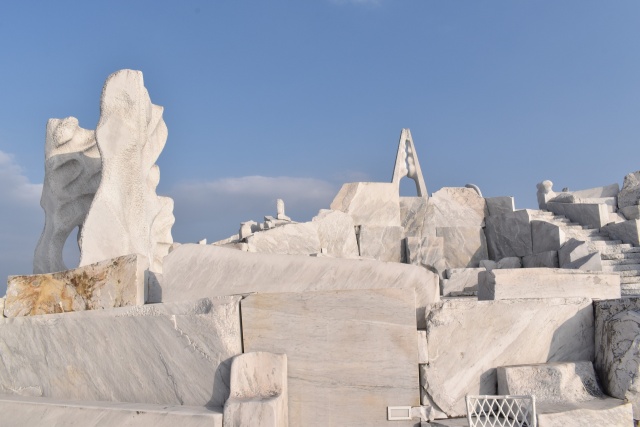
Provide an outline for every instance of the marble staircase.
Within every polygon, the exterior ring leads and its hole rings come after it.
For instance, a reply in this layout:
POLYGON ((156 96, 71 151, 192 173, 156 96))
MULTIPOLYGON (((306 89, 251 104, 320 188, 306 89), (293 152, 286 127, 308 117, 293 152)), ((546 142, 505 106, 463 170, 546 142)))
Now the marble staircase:
POLYGON ((635 296, 640 295, 640 247, 634 247, 633 245, 624 243, 620 240, 613 240, 598 229, 591 228, 572 222, 566 217, 559 215, 555 215, 551 212, 539 210, 532 213, 532 219, 541 220, 557 225, 563 230, 567 239, 573 238, 587 242, 590 250, 601 252, 603 271, 616 272, 621 276, 621 290, 623 296, 635 296))

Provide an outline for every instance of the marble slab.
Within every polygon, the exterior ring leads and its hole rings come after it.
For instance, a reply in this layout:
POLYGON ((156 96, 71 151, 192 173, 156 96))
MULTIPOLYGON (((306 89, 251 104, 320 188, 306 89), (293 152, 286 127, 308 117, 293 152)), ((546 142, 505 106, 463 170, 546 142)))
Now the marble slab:
POLYGON ((308 291, 411 287, 416 289, 417 324, 424 324, 424 310, 428 304, 439 300, 439 286, 437 274, 415 265, 363 260, 271 254, 249 253, 227 248, 208 245, 184 244, 172 251, 165 259, 159 292, 153 293, 166 302, 184 301, 204 297, 244 294, 254 292, 301 292, 308 291))
POLYGON ((242 352, 239 307, 239 297, 225 297, 174 304, 160 304, 39 316, 0 319, 0 394, 73 400, 204 406, 208 405, 222 407, 229 394, 229 359, 242 352))
POLYGON ((398 189, 393 183, 371 182, 356 182, 344 184, 330 205, 331 209, 341 211, 351 215, 356 226, 360 225, 379 226, 400 226, 400 209, 398 189))
POLYGON ((147 256, 132 254, 70 270, 54 273, 20 276, 9 276, 4 313, 6 317, 26 316, 77 311, 94 310, 144 304, 147 296, 147 281, 145 272, 149 267, 147 256))
MULTIPOLYGON (((416 330, 414 321, 415 301, 413 289, 377 289, 371 290, 265 294, 252 294, 242 301, 243 338, 245 351, 264 351, 287 354, 288 363, 289 411, 289 426, 328 426, 333 425, 356 426, 388 426, 386 410, 387 406, 419 406, 418 353, 416 347, 416 330)), ((415 421, 395 421, 396 426, 414 426, 415 421)))
POLYGON ((497 269, 479 273, 478 300, 502 300, 531 298, 535 299, 542 298, 556 298, 585 297, 595 299, 619 298, 621 294, 620 285, 620 276, 616 273, 610 273, 576 270, 541 268, 531 268, 523 269, 497 269))
POLYGON ((77 401, 60 400, 56 399, 13 396, 0 395, 0 412, 2 416, 2 427, 42 426, 53 427, 80 426, 85 427, 176 427, 200 427, 205 425, 209 427, 223 427, 223 416, 221 408, 198 406, 170 405, 155 405, 151 404, 77 401))
POLYGON ((256 232, 246 238, 248 244, 251 252, 296 255, 308 255, 321 252, 321 245, 318 234, 318 223, 310 222, 308 223, 296 223, 283 225, 272 229, 256 232))
POLYGON ((480 261, 488 258, 487 245, 484 232, 481 227, 436 227, 436 236, 443 238, 444 257, 448 268, 469 268, 478 267, 480 261))

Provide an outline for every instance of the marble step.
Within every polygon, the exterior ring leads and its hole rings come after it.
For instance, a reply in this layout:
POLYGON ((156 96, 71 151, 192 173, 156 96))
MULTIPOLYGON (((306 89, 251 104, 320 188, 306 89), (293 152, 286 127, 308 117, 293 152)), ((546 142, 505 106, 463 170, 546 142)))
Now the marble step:
POLYGON ((640 282, 640 272, 636 271, 622 271, 624 272, 619 272, 621 284, 626 284, 640 282))
POLYGON ((636 263, 632 264, 627 264, 607 265, 603 265, 603 271, 608 272, 616 272, 631 271, 635 270, 639 272, 640 274, 640 264, 636 263))
POLYGON ((619 259, 607 260, 603 259, 602 262, 603 267, 606 266, 616 266, 627 265, 640 264, 640 257, 636 257, 638 258, 627 258, 619 259))
POLYGON ((639 262, 636 260, 640 260, 640 252, 617 252, 615 253, 601 253, 601 257, 603 261, 608 260, 634 260, 634 262, 639 262))

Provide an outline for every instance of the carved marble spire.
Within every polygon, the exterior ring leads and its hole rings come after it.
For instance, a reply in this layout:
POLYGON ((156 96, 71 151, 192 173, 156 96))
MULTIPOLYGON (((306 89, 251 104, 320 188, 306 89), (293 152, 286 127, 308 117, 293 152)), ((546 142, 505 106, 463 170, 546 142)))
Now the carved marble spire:
POLYGON ((408 177, 415 182, 418 196, 428 198, 427 190, 421 170, 420 165, 412 138, 411 134, 409 129, 402 129, 400 137, 394 170, 392 179, 392 183, 396 184, 399 189, 400 181, 403 177, 408 177))

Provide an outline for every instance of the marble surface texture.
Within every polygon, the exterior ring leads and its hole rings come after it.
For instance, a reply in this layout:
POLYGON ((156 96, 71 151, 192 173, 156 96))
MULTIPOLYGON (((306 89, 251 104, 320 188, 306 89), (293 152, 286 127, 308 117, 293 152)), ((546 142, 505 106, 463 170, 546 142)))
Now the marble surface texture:
MULTIPOLYGON (((265 351, 287 354, 288 362, 289 412, 289 426, 317 425, 346 425, 387 426, 386 412, 387 406, 419 406, 418 356, 416 339, 414 291, 410 289, 377 289, 373 290, 262 294, 251 295, 242 301, 243 338, 245 351, 265 351)), ((415 421, 396 421, 393 425, 414 427, 415 421)))

